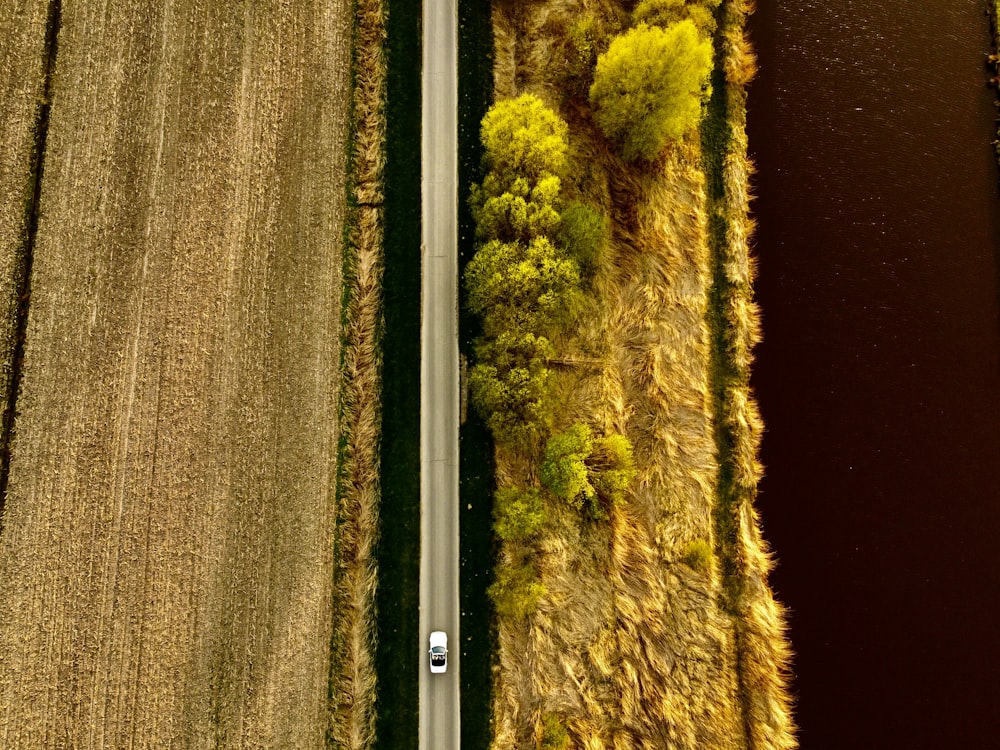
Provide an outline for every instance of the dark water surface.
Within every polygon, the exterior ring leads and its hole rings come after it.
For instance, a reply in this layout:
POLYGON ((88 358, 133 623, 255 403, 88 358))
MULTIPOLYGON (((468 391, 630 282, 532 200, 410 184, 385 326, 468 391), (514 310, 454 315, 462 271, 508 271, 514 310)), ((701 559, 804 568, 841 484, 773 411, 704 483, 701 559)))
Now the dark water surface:
POLYGON ((780 559, 771 582, 790 609, 801 745, 805 748, 1000 749, 1000 322, 998 260, 1000 221, 998 172, 991 148, 995 111, 983 59, 990 47, 984 0, 760 0, 751 27, 762 70, 750 95, 750 149, 759 169, 756 185, 758 299, 763 309, 765 342, 759 347, 754 382, 768 431, 762 449, 767 472, 760 498, 765 533, 780 559))

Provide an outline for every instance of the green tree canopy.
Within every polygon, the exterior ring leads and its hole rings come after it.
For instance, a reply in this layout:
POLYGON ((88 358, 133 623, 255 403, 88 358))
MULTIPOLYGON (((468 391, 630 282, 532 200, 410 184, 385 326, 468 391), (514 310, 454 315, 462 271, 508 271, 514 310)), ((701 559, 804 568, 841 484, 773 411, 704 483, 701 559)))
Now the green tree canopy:
POLYGON ((503 187, 494 173, 489 173, 482 185, 473 185, 470 201, 477 230, 477 237, 484 240, 496 239, 507 242, 516 241, 527 242, 536 237, 550 235, 560 223, 560 216, 557 210, 561 185, 560 179, 552 174, 544 173, 532 186, 526 178, 516 178, 507 186, 503 187))
POLYGON ((502 369, 487 362, 479 362, 469 371, 469 386, 472 402, 485 421, 498 442, 517 445, 533 441, 547 429, 551 421, 553 406, 551 396, 554 375, 549 369, 538 363, 502 369))
POLYGON ((625 436, 616 433, 595 439, 589 427, 578 423, 562 433, 553 435, 546 444, 544 459, 540 470, 542 483, 557 496, 567 501, 579 510, 586 510, 592 518, 603 518, 607 516, 604 505, 616 505, 622 502, 626 491, 636 475, 631 444, 625 436))
POLYGON ((506 487, 498 490, 495 495, 493 510, 494 522, 494 529, 499 537, 504 540, 528 539, 538 534, 546 522, 545 508, 537 488, 506 487))
POLYGON ((599 265, 607 243, 608 231, 608 222, 605 216, 584 204, 573 202, 563 210, 556 234, 558 244, 566 251, 567 255, 577 261, 583 275, 591 275, 599 265))
POLYGON ((494 240, 483 245, 466 267, 465 278, 469 308, 483 318, 486 335, 496 335, 505 330, 528 330, 541 332, 552 326, 565 312, 576 310, 579 291, 579 272, 577 264, 566 257, 545 237, 536 237, 527 244, 494 240))
POLYGON ((506 186, 518 178, 524 178, 533 183, 546 173, 558 175, 563 171, 567 148, 567 124, 535 95, 525 94, 515 99, 503 100, 494 104, 484 117, 481 127, 481 139, 485 149, 484 160, 487 171, 494 173, 502 186, 506 186))
POLYGON ((664 28, 641 24, 615 39, 598 60, 590 96, 596 122, 608 138, 619 144, 623 158, 629 161, 639 159, 654 160, 669 140, 678 138, 700 120, 702 94, 707 84, 712 65, 712 44, 701 35, 692 20, 685 20, 664 28))
POLYGON ((541 598, 546 594, 546 589, 538 579, 538 574, 532 563, 525 563, 519 566, 502 565, 498 568, 495 582, 489 587, 488 592, 500 617, 515 619, 523 619, 535 611, 541 598))
POLYGON ((543 462, 540 470, 542 483, 557 496, 567 501, 579 510, 585 501, 591 500, 596 496, 596 492, 590 481, 590 473, 585 462, 593 450, 593 442, 590 428, 582 424, 575 424, 564 432, 552 436, 547 442, 543 462))

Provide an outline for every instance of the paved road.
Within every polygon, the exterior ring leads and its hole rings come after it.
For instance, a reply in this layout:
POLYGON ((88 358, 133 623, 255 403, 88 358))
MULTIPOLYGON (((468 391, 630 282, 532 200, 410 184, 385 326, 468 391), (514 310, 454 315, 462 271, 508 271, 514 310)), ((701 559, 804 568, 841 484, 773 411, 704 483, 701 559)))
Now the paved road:
POLYGON ((423 0, 422 189, 422 233, 423 255, 421 400, 421 520, 419 742, 421 750, 458 750, 460 746, 459 677, 459 638, 458 433, 459 415, 457 309, 457 0, 423 0), (449 637, 448 673, 431 675, 428 663, 428 635, 433 630, 445 630, 449 637))

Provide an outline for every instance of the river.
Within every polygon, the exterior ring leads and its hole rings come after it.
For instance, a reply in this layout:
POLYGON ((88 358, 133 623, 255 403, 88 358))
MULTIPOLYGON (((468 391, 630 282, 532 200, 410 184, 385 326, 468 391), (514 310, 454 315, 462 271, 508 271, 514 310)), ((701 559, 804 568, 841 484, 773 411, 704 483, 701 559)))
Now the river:
POLYGON ((952 749, 1000 747, 1000 257, 1000 191, 991 143, 995 111, 983 60, 990 46, 984 0, 760 0, 750 26, 761 68, 750 92, 749 129, 751 157, 757 162, 757 298, 763 309, 764 342, 759 346, 753 380, 767 428, 761 455, 767 468, 759 499, 764 531, 780 562, 771 583, 789 609, 800 741, 805 750, 860 748, 952 749))

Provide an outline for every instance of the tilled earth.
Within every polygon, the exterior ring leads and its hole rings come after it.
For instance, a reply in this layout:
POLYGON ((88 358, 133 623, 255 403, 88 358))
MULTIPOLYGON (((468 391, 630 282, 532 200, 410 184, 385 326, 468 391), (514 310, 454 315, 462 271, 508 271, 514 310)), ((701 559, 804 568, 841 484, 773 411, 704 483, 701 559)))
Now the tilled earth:
POLYGON ((0 747, 321 747, 326 726, 333 567, 345 144, 350 32, 349 1, 123 0, 95 3, 62 2, 25 347, 0 554, 0 747))

